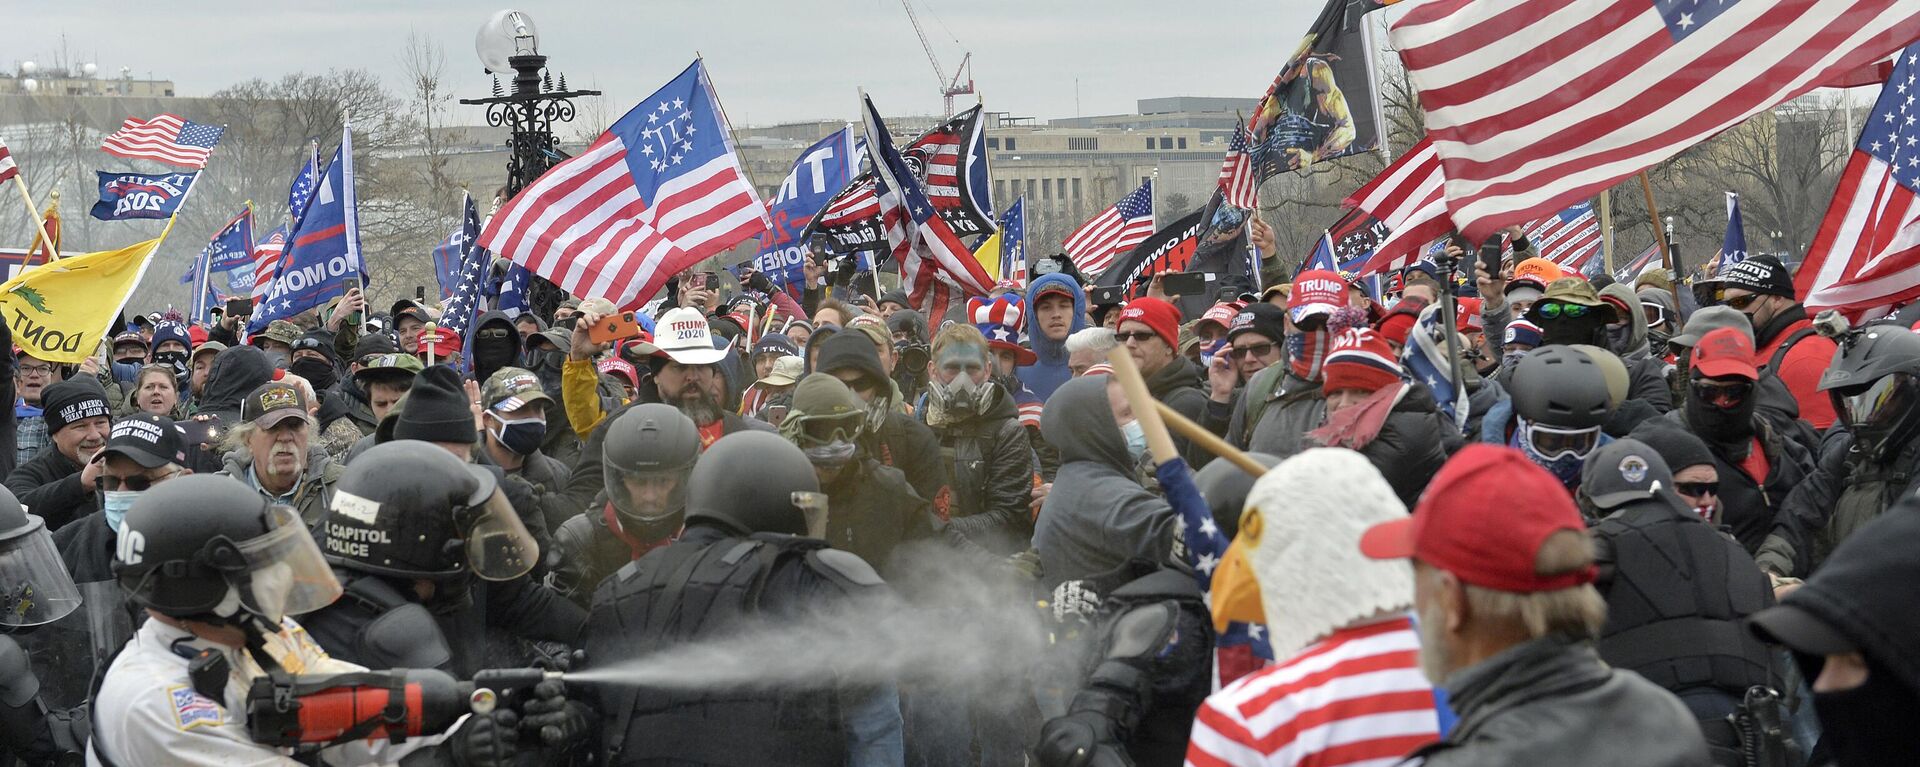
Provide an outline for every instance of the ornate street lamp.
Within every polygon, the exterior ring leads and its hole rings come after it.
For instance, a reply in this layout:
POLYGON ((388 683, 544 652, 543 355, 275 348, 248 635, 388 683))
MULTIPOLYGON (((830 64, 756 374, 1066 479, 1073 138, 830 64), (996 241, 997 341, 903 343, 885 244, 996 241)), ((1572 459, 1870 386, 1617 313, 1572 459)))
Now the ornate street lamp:
MULTIPOLYGON (((596 90, 569 90, 564 74, 557 76, 546 67, 547 57, 539 52, 537 30, 531 17, 518 10, 502 10, 493 15, 476 33, 476 53, 489 74, 494 75, 492 97, 479 99, 461 99, 460 104, 485 106, 488 125, 510 129, 507 194, 510 199, 555 164, 568 157, 556 148, 552 128, 554 122, 568 123, 577 115, 572 98, 602 95, 596 90), (504 92, 498 75, 513 72, 512 92, 504 92)), ((563 292, 549 282, 536 276, 528 285, 527 306, 543 317, 551 317, 563 292)))

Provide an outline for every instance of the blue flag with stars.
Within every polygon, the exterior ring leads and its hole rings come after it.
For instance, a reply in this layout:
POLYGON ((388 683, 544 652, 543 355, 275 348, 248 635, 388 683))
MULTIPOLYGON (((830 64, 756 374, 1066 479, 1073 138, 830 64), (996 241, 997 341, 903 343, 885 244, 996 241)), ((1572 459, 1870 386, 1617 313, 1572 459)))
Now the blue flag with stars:
POLYGON ((999 278, 1024 280, 1027 276, 1027 268, 1024 233, 1026 219, 1024 205, 1024 196, 1020 196, 1002 215, 1000 221, 1001 250, 999 264, 1001 272, 999 278))
POLYGON ((461 276, 463 267, 478 235, 480 225, 476 207, 470 195, 464 197, 462 226, 451 232, 445 240, 434 248, 431 253, 441 299, 445 301, 451 298, 461 276))
POLYGON ((1720 256, 1720 266, 1724 267, 1744 260, 1748 254, 1747 244, 1744 235, 1743 224, 1739 206, 1739 197, 1737 193, 1727 192, 1728 221, 1720 256))
POLYGON ((342 142, 321 178, 307 209, 292 230, 279 267, 249 326, 249 333, 262 332, 273 319, 285 319, 325 304, 362 279, 350 125, 343 130, 342 142))
POLYGON ((306 161, 301 169, 296 175, 290 187, 288 202, 288 217, 296 222, 304 214, 318 182, 319 169, 316 153, 311 147, 306 161))

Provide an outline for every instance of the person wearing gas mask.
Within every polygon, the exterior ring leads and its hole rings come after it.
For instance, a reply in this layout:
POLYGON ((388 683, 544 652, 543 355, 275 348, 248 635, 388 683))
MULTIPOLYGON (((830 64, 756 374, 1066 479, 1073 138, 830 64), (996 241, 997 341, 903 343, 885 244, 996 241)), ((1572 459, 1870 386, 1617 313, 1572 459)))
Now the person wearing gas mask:
POLYGON ((703 449, 697 428, 689 417, 668 404, 645 403, 628 408, 609 420, 601 447, 604 485, 584 511, 567 519, 554 530, 554 550, 549 556, 548 586, 577 603, 586 607, 600 582, 624 565, 672 541, 683 528, 687 476, 703 449))
POLYGON ((1793 486, 1756 558, 1762 567, 1780 579, 1816 572, 1838 545, 1874 519, 1886 513, 1896 500, 1914 495, 1920 483, 1920 391, 1920 335, 1894 324, 1873 324, 1840 334, 1838 349, 1818 388, 1829 396, 1844 428, 1834 431, 1820 449, 1816 466, 1805 481, 1793 486))
POLYGON ((1239 448, 1286 457, 1304 449, 1306 433, 1325 422, 1326 406, 1321 384, 1324 359, 1331 344, 1326 322, 1341 309, 1357 317, 1364 317, 1362 310, 1348 308, 1347 284, 1337 272, 1325 270, 1306 270, 1297 275, 1286 297, 1283 356, 1248 379, 1229 418, 1225 438, 1239 448))
MULTIPOLYGON (((329 656, 291 616, 309 613, 339 598, 342 589, 295 511, 273 503, 231 478, 199 475, 171 481, 144 494, 126 514, 114 568, 121 587, 148 618, 112 663, 95 698, 88 764, 230 767, 239 764, 294 764, 293 750, 260 744, 249 729, 249 689, 261 677, 356 673, 366 668, 329 656)), ((317 751, 320 759, 335 765, 390 763, 427 748, 442 746, 459 765, 505 765, 515 759, 516 716, 506 709, 461 718, 444 734, 402 742, 370 737, 329 745, 317 751)))
POLYGON ((890 315, 885 323, 892 337, 894 347, 892 377, 906 402, 917 402, 926 391, 928 382, 930 355, 927 336, 928 326, 926 318, 918 311, 911 309, 900 309, 890 315))
MULTIPOLYGON (((83 757, 89 729, 88 710, 84 705, 70 708, 49 700, 50 691, 42 686, 42 678, 59 684, 61 671, 42 662, 32 643, 48 634, 47 628, 82 614, 83 597, 66 573, 42 519, 27 512, 9 492, 0 487, 0 764, 55 765, 73 764, 83 757)), ((86 679, 84 673, 78 683, 84 696, 86 679)))
POLYGON ((1105 375, 1078 377, 1061 386, 1049 400, 1042 417, 1042 428, 1049 442, 1059 448, 1062 465, 1034 523, 1033 546, 1041 561, 1044 585, 1049 588, 1061 582, 1089 578, 1116 569, 1131 558, 1157 562, 1169 561, 1177 514, 1167 501, 1146 490, 1136 477, 1147 450, 1146 436, 1117 380, 1105 375))
POLYGON ((975 328, 957 323, 942 330, 934 339, 932 377, 922 414, 939 439, 949 495, 933 499, 935 513, 950 521, 952 528, 989 550, 1005 556, 1028 549, 1033 534, 1029 505, 1036 460, 1010 395, 990 377, 989 341, 975 328))
POLYGON ((486 379, 481 391, 483 463, 488 461, 501 468, 507 476, 515 477, 527 483, 548 529, 556 528, 578 511, 565 492, 571 472, 569 467, 541 451, 547 427, 547 416, 557 405, 530 371, 513 367, 500 367, 486 379))
POLYGON ((1752 363, 1754 345, 1739 328, 1719 328, 1701 335, 1689 354, 1689 387, 1684 405, 1666 418, 1706 442, 1714 458, 1721 525, 1728 527, 1750 554, 1759 552, 1789 494, 1813 472, 1815 457, 1789 435, 1789 423, 1758 407, 1761 401, 1760 374, 1752 363))
POLYGON ((911 563, 894 559, 894 554, 903 544, 935 535, 926 500, 918 498, 897 469, 885 466, 862 452, 860 436, 865 424, 865 408, 846 385, 828 374, 816 373, 804 377, 794 389, 793 406, 780 427, 780 435, 802 449, 833 505, 822 538, 837 549, 857 555, 885 576, 899 578, 911 563))
POLYGON ((335 658, 372 667, 436 668, 466 678, 486 665, 487 628, 504 629, 524 638, 563 642, 575 641, 584 622, 584 612, 525 577, 539 560, 539 548, 491 473, 420 441, 398 440, 375 446, 346 470, 334 503, 318 527, 322 549, 344 588, 343 597, 302 620, 315 641, 335 658))

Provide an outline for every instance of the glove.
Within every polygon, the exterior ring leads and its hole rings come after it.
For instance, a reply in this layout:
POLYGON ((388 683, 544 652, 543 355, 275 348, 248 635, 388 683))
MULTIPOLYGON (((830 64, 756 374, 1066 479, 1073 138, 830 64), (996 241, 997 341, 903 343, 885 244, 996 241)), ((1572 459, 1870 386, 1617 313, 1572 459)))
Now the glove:
POLYGON ((1038 554, 1032 549, 1011 555, 1004 559, 1002 565, 1007 572, 1018 580, 1029 581, 1038 581, 1043 575, 1043 569, 1038 554))
POLYGON ((1083 711, 1068 714, 1048 721, 1043 725, 1039 741, 1033 752, 1036 763, 1044 767, 1132 767, 1134 763, 1116 744, 1111 720, 1096 713, 1083 711))
POLYGON ((591 710, 582 703, 566 698, 564 682, 558 680, 544 680, 533 689, 534 697, 523 706, 525 715, 520 724, 521 731, 538 738, 543 744, 554 746, 570 743, 591 729, 591 710))
POLYGON ((512 767, 518 752, 516 746, 518 717, 510 709, 499 709, 487 714, 474 714, 468 717, 463 727, 449 738, 454 763, 462 767, 512 767))
POLYGON ((1093 584, 1083 580, 1073 580, 1059 583, 1053 591, 1050 605, 1054 619, 1060 623, 1074 622, 1083 624, 1091 622, 1099 612, 1102 598, 1092 588, 1093 584))

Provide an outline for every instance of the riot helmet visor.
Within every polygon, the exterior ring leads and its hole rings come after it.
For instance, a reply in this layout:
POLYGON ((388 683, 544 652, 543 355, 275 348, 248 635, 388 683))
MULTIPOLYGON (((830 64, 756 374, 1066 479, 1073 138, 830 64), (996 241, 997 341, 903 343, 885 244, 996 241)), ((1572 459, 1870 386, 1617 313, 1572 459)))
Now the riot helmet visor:
POLYGON ((81 597, 49 534, 38 517, 28 516, 31 531, 0 542, 0 628, 10 629, 33 627, 55 622, 80 607, 81 597))
POLYGON ((329 605, 342 594, 342 588, 302 520, 292 508, 282 505, 272 506, 268 516, 273 526, 269 532, 236 544, 247 566, 253 605, 262 616, 275 623, 289 615, 301 615, 329 605))
POLYGON ((502 492, 497 487, 484 503, 468 511, 478 513, 468 530, 466 542, 468 560, 474 574, 487 581, 506 581, 529 573, 539 555, 538 546, 502 492))

